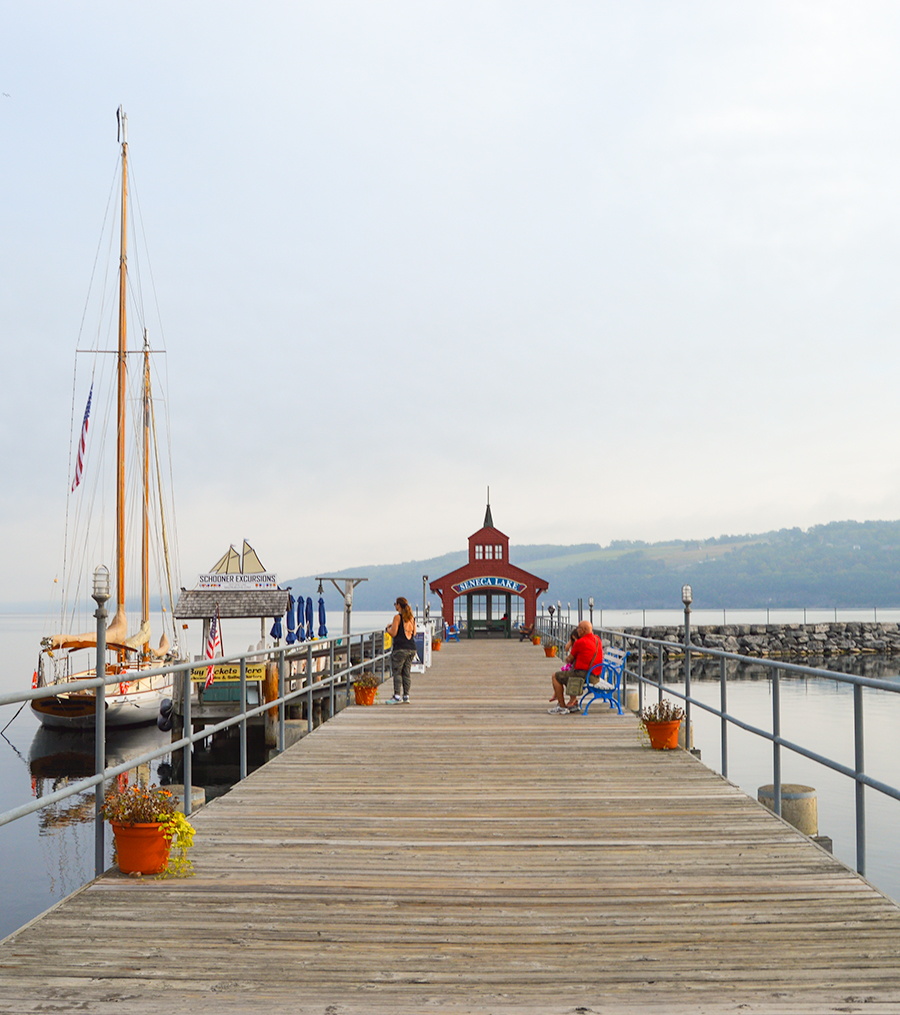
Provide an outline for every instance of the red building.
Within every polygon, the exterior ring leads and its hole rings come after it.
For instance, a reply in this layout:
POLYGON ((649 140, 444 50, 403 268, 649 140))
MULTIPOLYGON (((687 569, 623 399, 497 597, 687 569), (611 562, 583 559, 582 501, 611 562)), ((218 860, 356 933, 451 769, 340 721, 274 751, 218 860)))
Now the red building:
POLYGON ((537 600, 549 587, 547 581, 509 563, 509 537, 494 527, 488 503, 483 527, 469 537, 469 558, 466 565, 430 582, 429 588, 441 597, 443 618, 450 625, 458 619, 464 620, 469 638, 478 630, 502 632, 509 636, 512 613, 512 597, 517 596, 524 601, 524 620, 527 627, 536 620, 537 600), (457 599, 465 599, 465 604, 457 605, 457 599))

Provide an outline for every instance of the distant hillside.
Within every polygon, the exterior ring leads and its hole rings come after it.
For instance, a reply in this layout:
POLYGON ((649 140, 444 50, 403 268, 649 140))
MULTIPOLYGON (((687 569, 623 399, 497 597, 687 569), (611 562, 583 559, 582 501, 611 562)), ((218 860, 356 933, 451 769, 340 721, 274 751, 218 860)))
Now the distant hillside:
MULTIPOLYGON (((650 543, 639 541, 615 541, 605 547, 598 544, 510 546, 510 561, 546 579, 551 586, 545 601, 573 601, 593 595, 598 606, 609 608, 671 608, 679 606, 681 585, 692 584, 697 606, 741 608, 802 606, 815 607, 900 606, 900 521, 842 521, 802 529, 783 529, 766 533, 650 543)), ((466 563, 465 550, 425 560, 392 565, 352 568, 335 574, 369 578, 354 592, 355 609, 390 609, 395 595, 405 595, 412 603, 421 602, 423 574, 431 580, 466 563)), ((314 590, 313 575, 285 583, 309 596, 314 590)))

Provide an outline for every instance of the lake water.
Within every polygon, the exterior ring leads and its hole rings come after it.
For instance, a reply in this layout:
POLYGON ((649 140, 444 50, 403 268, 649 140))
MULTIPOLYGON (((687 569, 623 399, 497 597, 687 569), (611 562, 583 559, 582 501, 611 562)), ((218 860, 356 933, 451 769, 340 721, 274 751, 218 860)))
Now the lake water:
MULTIPOLYGON (((93 793, 76 796, 0 829, 0 890, 4 902, 0 914, 0 937, 5 936, 93 877, 93 793)), ((42 730, 27 705, 17 716, 15 706, 0 707, 0 730, 9 723, 0 742, 0 810, 6 811, 93 771, 93 734, 57 734, 42 730)), ((853 764, 852 690, 824 680, 782 676, 781 706, 783 735, 846 764, 853 764)), ((818 791, 819 832, 833 838, 835 855, 853 868, 855 864, 854 788, 850 781, 786 751, 782 752, 783 781, 812 784, 818 791)), ((900 804, 867 789, 868 879, 890 896, 900 901, 900 862, 895 845, 900 835, 900 804)), ((900 695, 866 690, 866 772, 890 784, 900 783, 895 729, 900 716, 900 695)), ((39 615, 0 615, 0 688, 5 693, 28 687, 46 619, 39 615)), ((755 798, 758 786, 772 782, 772 747, 749 733, 729 727, 729 779, 755 798)), ((728 681, 728 711, 762 728, 771 729, 771 684, 758 664, 748 663, 728 681)), ((107 765, 170 741, 170 736, 152 727, 110 734, 107 765)), ((719 721, 696 707, 693 711, 695 746, 702 750, 702 762, 719 771, 719 721)), ((259 642, 259 621, 223 622, 224 651, 237 652, 259 642)), ((900 660, 869 657, 849 661, 847 665, 868 667, 870 674, 900 680, 900 660)), ((718 706, 718 682, 706 678, 695 663, 692 686, 696 697, 718 706)), ((383 629, 392 612, 360 612, 353 615, 353 631, 383 629)), ((189 652, 202 653, 200 625, 193 622, 187 633, 189 652)), ((676 623, 678 614, 669 610, 666 617, 648 617, 648 623, 676 623)), ((606 624, 635 623, 610 613, 603 618, 606 624)), ((340 628, 340 615, 328 616, 332 633, 340 628)), ((159 782, 158 762, 149 777, 159 782)), ((111 862, 111 836, 107 835, 108 858, 111 862)))

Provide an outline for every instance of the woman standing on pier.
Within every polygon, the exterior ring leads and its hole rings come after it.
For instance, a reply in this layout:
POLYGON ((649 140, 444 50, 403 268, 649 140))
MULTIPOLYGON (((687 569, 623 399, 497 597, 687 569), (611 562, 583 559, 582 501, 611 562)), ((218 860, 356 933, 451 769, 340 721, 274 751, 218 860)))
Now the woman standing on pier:
POLYGON ((409 703, 410 678, 410 668, 417 654, 415 642, 416 625, 413 613, 406 599, 399 596, 394 603, 397 613, 386 630, 392 639, 391 665, 394 695, 385 704, 409 703))

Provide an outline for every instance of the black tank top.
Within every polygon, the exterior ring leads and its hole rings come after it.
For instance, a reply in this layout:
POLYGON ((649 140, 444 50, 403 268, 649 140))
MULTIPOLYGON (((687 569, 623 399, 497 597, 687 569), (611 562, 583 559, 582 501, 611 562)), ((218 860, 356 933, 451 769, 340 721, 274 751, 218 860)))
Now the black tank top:
POLYGON ((415 631, 412 639, 408 638, 405 633, 405 629, 402 616, 400 616, 397 634, 393 637, 392 648, 407 650, 416 650, 415 637, 415 631))

